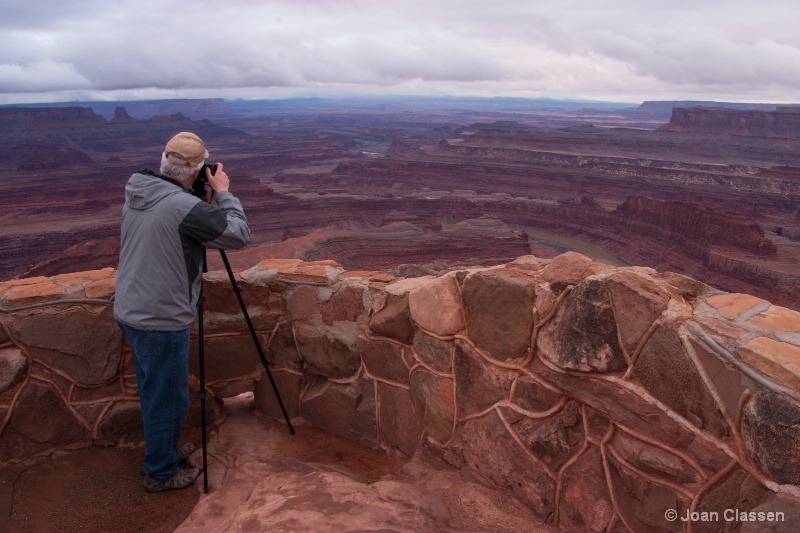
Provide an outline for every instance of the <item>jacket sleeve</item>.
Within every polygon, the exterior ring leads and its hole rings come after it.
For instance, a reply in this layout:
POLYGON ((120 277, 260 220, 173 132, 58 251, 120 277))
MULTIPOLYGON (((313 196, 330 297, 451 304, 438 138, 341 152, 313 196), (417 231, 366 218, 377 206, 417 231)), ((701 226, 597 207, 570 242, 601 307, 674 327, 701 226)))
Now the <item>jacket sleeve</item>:
POLYGON ((249 226, 240 202, 231 192, 223 192, 216 195, 218 208, 199 200, 182 221, 180 231, 184 236, 202 243, 209 248, 220 249, 236 249, 244 247, 249 242, 250 234, 249 226))

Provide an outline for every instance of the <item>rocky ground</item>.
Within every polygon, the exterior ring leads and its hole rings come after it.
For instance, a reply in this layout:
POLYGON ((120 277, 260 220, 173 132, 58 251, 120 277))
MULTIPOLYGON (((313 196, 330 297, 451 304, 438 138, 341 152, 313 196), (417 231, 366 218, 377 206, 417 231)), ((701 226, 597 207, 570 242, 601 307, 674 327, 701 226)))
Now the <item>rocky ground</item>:
MULTIPOLYGON (((252 398, 244 396, 226 400, 226 419, 211 436, 208 447, 208 493, 203 494, 203 476, 188 490, 151 494, 144 492, 140 474, 142 450, 136 447, 92 448, 66 450, 0 471, 0 532, 52 532, 108 533, 134 531, 163 532, 257 531, 312 532, 371 530, 414 532, 549 532, 558 530, 539 522, 532 513, 511 497, 486 488, 454 471, 439 470, 419 460, 392 457, 380 451, 365 448, 304 425, 295 425, 296 435, 291 435, 284 424, 252 414, 252 398)), ((189 461, 202 465, 202 453, 198 450, 189 461)), ((195 430, 186 436, 200 443, 200 432, 195 430)))

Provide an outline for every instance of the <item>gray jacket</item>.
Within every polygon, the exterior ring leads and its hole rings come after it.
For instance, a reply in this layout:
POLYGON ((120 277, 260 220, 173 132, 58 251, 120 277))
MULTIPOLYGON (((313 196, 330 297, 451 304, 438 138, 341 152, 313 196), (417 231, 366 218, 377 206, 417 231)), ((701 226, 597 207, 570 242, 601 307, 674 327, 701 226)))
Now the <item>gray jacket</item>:
POLYGON ((145 169, 132 175, 126 186, 126 198, 122 216, 120 257, 117 273, 113 318, 135 329, 157 331, 176 331, 189 328, 196 315, 202 271, 203 246, 220 249, 234 249, 244 247, 249 241, 250 231, 240 201, 229 192, 216 193, 217 208, 194 196, 178 182, 145 169))

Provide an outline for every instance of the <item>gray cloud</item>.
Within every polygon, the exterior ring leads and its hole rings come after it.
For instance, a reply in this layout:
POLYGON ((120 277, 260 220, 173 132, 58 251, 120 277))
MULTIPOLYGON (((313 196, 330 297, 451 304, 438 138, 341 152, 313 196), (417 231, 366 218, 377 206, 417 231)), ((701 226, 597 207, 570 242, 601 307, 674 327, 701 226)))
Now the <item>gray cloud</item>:
POLYGON ((133 95, 251 97, 287 96, 292 94, 401 93, 510 95, 616 99, 630 101, 658 98, 729 99, 790 102, 800 90, 800 36, 793 26, 800 9, 794 0, 706 0, 702 2, 683 0, 500 0, 493 2, 470 0, 406 0, 402 2, 363 0, 230 0, 223 4, 209 0, 134 0, 123 2, 84 0, 4 0, 0 8, 0 102, 42 98, 68 99, 83 95, 129 98, 133 95))

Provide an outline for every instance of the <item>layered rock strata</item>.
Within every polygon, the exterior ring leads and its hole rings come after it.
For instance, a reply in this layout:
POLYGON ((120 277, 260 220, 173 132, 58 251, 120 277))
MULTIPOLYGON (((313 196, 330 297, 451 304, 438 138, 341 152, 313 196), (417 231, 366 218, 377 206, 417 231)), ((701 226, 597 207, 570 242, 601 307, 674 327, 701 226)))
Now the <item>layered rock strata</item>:
POLYGON ((787 137, 796 138, 800 137, 800 107, 784 106, 778 107, 773 111, 751 110, 737 110, 719 107, 695 106, 690 108, 677 107, 673 108, 672 115, 668 124, 660 128, 660 131, 685 132, 709 134, 723 134, 768 137, 787 137))
MULTIPOLYGON (((571 252, 546 261, 529 255, 497 267, 455 269, 442 275, 403 279, 378 272, 346 271, 333 261, 266 260, 236 275, 288 415, 358 443, 460 470, 466 477, 519 499, 540 517, 567 531, 715 531, 730 525, 726 509, 743 513, 780 512, 785 523, 797 523, 800 494, 800 314, 745 294, 723 293, 687 277, 640 267, 612 268, 571 252)), ((131 356, 110 314, 115 272, 106 270, 1 283, 0 382, 0 461, 8 463, 65 446, 142 439, 131 356)), ((283 419, 225 271, 206 275, 205 371, 212 415, 218 400, 253 390, 258 411, 283 419)), ((189 422, 199 423, 195 406, 189 422)))

